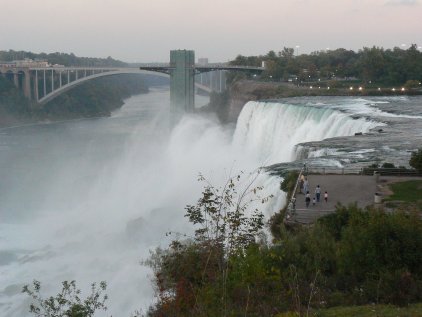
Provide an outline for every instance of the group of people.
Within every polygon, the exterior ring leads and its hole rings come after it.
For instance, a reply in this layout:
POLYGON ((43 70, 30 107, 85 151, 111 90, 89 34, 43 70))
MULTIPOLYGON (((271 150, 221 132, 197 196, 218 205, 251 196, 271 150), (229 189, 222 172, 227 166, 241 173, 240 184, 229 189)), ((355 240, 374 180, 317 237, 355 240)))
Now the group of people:
MULTIPOLYGON (((300 190, 304 195, 305 193, 305 199, 306 207, 308 208, 310 204, 311 200, 311 196, 309 190, 309 183, 306 177, 302 174, 300 180, 300 190)), ((315 195, 313 196, 312 201, 313 205, 320 202, 321 198, 321 193, 322 191, 320 185, 318 184, 315 189, 314 192, 315 195)), ((326 190, 324 193, 324 199, 327 204, 328 202, 328 193, 326 190)))

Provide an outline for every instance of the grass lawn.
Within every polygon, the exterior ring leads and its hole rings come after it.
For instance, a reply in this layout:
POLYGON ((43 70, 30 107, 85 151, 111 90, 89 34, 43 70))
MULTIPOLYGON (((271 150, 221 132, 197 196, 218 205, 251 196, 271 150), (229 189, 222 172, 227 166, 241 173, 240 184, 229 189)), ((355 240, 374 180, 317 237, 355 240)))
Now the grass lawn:
POLYGON ((408 181, 396 183, 391 184, 390 187, 393 193, 393 194, 385 198, 385 201, 401 201, 407 203, 415 204, 418 208, 422 209, 422 180, 411 180, 413 181, 408 181))
MULTIPOLYGON (((422 317, 422 304, 414 304, 407 307, 399 307, 387 305, 371 305, 361 306, 339 307, 335 307, 327 309, 323 309, 309 314, 310 317, 369 317, 422 317)), ((276 317, 292 317, 299 316, 295 313, 289 312, 290 313, 280 314, 276 315, 276 317)))

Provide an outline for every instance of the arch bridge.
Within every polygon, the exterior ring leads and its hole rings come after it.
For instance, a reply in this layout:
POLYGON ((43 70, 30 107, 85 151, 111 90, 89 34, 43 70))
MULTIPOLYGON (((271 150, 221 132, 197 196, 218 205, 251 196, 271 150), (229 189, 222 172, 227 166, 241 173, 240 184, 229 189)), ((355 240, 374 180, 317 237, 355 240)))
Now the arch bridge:
POLYGON ((245 71, 260 72, 264 70, 260 67, 232 66, 225 64, 194 65, 194 51, 178 50, 176 51, 171 51, 169 64, 147 64, 140 67, 65 67, 57 65, 34 66, 28 65, 18 66, 11 64, 0 64, 0 75, 4 76, 13 82, 15 86, 22 90, 25 96, 37 104, 42 106, 63 93, 89 80, 106 76, 122 74, 147 74, 170 78, 170 91, 171 101, 173 108, 182 109, 186 111, 192 111, 194 107, 194 98, 195 86, 198 88, 208 92, 215 90, 221 91, 225 86, 225 80, 223 80, 223 75, 225 71, 245 71), (218 72, 217 81, 217 85, 211 81, 208 82, 208 86, 204 83, 202 74, 208 72, 218 72), (201 75, 195 82, 195 75, 201 75))

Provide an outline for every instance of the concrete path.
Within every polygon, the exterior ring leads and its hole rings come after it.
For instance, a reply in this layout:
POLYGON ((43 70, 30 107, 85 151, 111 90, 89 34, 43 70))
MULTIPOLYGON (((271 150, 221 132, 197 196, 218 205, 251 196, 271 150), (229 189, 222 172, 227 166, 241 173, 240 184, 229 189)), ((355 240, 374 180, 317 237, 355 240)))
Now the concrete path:
POLYGON ((311 196, 311 202, 308 208, 306 208, 305 199, 305 195, 299 192, 296 197, 296 213, 295 220, 302 223, 309 223, 326 214, 331 213, 335 210, 335 206, 339 201, 342 205, 346 205, 357 202, 357 205, 362 208, 374 203, 374 196, 377 191, 377 184, 374 176, 358 175, 308 175, 309 189, 311 196), (314 206, 312 204, 312 199, 315 195, 315 187, 319 184, 321 188, 321 201, 314 206), (328 202, 324 202, 324 192, 328 191, 328 202))

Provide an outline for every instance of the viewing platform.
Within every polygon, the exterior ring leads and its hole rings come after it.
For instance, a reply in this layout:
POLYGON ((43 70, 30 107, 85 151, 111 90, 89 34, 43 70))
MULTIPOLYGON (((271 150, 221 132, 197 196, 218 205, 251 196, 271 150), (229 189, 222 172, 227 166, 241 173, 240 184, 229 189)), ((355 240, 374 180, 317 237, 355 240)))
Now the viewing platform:
POLYGON ((314 222, 321 217, 335 212, 335 208, 338 203, 344 206, 355 204, 360 208, 364 208, 368 206, 383 206, 382 202, 382 198, 390 194, 389 185, 392 183, 418 179, 422 179, 417 172, 413 173, 405 173, 399 169, 392 169, 387 173, 387 169, 380 169, 383 173, 376 172, 371 175, 364 174, 363 170, 327 169, 322 169, 322 174, 320 170, 303 173, 308 182, 308 189, 311 200, 307 208, 305 200, 306 196, 304 192, 300 190, 299 178, 295 194, 291 196, 295 198, 294 206, 289 203, 286 219, 287 222, 304 224, 309 224, 314 222), (316 195, 315 190, 318 184, 321 189, 320 201, 313 204, 313 199, 316 195), (328 198, 326 203, 324 198, 324 194, 327 190, 328 198), (326 174, 327 170, 332 172, 326 174))

